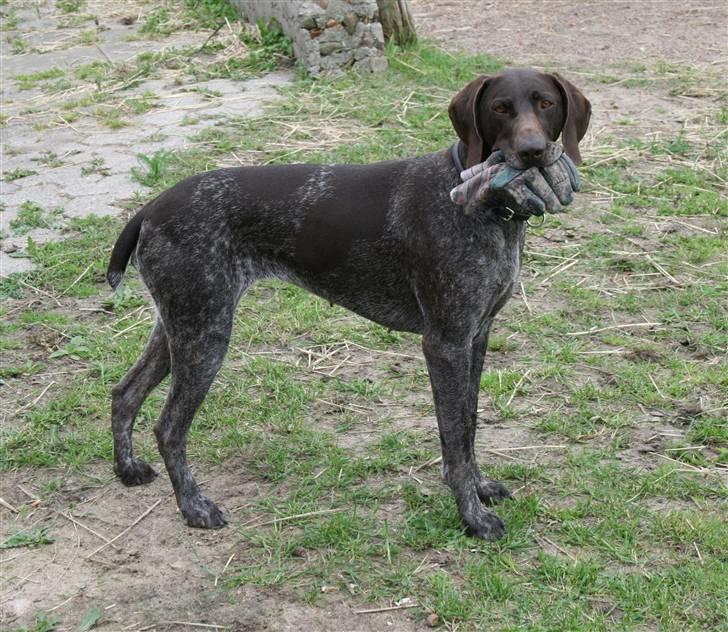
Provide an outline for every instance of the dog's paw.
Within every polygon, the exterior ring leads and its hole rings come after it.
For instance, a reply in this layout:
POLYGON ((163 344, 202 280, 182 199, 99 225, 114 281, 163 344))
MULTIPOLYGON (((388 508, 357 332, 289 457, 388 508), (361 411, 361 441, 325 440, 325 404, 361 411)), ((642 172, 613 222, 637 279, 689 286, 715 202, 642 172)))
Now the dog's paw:
POLYGON ((491 506, 505 499, 512 498, 512 494, 504 485, 499 482, 483 478, 477 482, 476 486, 479 499, 487 505, 491 506))
POLYGON ((184 503, 181 510, 188 526, 199 528, 214 529, 223 527, 226 523, 223 513, 213 502, 201 494, 184 503))
POLYGON ((466 526, 466 532, 470 536, 492 541, 502 538, 505 534, 505 526, 502 520, 494 513, 486 509, 479 503, 469 506, 465 511, 461 511, 461 517, 466 526))
POLYGON ((149 483, 157 476, 156 472, 150 465, 143 461, 135 458, 121 466, 115 464, 114 471, 125 486, 136 486, 149 483))

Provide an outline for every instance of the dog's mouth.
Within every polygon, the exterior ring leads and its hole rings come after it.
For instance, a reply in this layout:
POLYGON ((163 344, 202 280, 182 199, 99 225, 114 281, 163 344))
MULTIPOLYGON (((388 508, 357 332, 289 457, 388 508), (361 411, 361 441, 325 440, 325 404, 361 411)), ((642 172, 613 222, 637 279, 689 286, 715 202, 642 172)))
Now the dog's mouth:
POLYGON ((543 168, 549 166, 558 160, 564 151, 562 145, 556 142, 548 142, 544 151, 536 158, 531 157, 529 160, 525 160, 514 150, 510 148, 503 151, 506 164, 515 169, 524 170, 532 167, 543 168))

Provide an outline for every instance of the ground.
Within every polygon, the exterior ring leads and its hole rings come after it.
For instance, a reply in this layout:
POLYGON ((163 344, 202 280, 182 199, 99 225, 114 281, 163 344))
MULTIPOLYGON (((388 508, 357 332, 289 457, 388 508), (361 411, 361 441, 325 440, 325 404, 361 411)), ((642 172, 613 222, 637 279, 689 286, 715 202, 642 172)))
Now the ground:
POLYGON ((411 2, 420 35, 431 42, 412 52, 392 51, 385 76, 311 81, 280 60, 287 46, 276 34, 244 26, 216 2, 3 1, 2 37, 2 272, 0 324, 0 471, 0 623, 8 630, 417 630, 435 626, 464 630, 718 629, 728 613, 726 546, 726 292, 728 281, 725 232, 728 124, 725 31, 728 9, 724 3, 642 2, 411 2), (452 141, 445 111, 453 93, 475 74, 492 72, 508 63, 559 71, 592 100, 594 116, 582 149, 584 191, 569 211, 529 230, 522 287, 496 323, 481 384, 479 456, 484 472, 509 484, 516 498, 497 509, 508 525, 508 537, 494 545, 463 536, 452 501, 439 476, 436 424, 418 338, 387 331, 282 284, 261 284, 241 302, 231 352, 191 432, 190 456, 202 488, 226 510, 229 525, 220 531, 191 530, 183 525, 150 432, 167 387, 152 396, 137 421, 136 448, 161 474, 151 485, 125 489, 110 472, 109 392, 141 351, 153 317, 143 287, 132 272, 124 290, 111 296, 102 279, 108 253, 124 220, 145 200, 183 176, 215 166, 305 160, 362 162, 433 151, 452 141))

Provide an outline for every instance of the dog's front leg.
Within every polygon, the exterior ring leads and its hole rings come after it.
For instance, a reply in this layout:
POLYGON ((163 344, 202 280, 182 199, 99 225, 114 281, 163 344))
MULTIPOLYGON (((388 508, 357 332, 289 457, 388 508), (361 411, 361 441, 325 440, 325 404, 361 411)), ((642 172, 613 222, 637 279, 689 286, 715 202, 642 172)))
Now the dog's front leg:
POLYGON ((470 445, 473 450, 472 463, 477 480, 477 489, 480 500, 488 505, 492 505, 500 501, 511 497, 511 493, 504 485, 497 481, 485 478, 481 474, 474 451, 474 447, 477 419, 477 414, 481 375, 488 344, 488 339, 492 322, 492 318, 486 321, 481 331, 474 339, 472 346, 470 381, 469 387, 470 407, 475 420, 471 427, 471 434, 470 445))
POLYGON ((476 418, 471 387, 471 379, 473 367, 473 342, 469 340, 460 342, 445 339, 437 334, 428 333, 423 338, 422 345, 428 368, 433 392, 442 450, 444 476, 455 497, 460 515, 466 526, 469 534, 486 539, 497 539, 504 535, 505 527, 497 515, 484 507, 480 499, 478 487, 480 482, 479 470, 474 460, 474 441, 476 418))

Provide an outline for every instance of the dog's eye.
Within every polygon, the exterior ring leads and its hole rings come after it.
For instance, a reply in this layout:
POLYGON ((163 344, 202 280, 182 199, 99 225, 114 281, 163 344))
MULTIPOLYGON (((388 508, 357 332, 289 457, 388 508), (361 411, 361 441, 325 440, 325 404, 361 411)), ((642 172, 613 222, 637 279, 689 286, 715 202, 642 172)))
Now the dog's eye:
POLYGON ((504 114, 508 113, 508 109, 505 105, 501 104, 498 104, 493 106, 493 111, 500 114, 504 114))
POLYGON ((541 100, 540 105, 541 109, 546 109, 551 108, 553 104, 554 103, 546 99, 543 100, 541 100))

